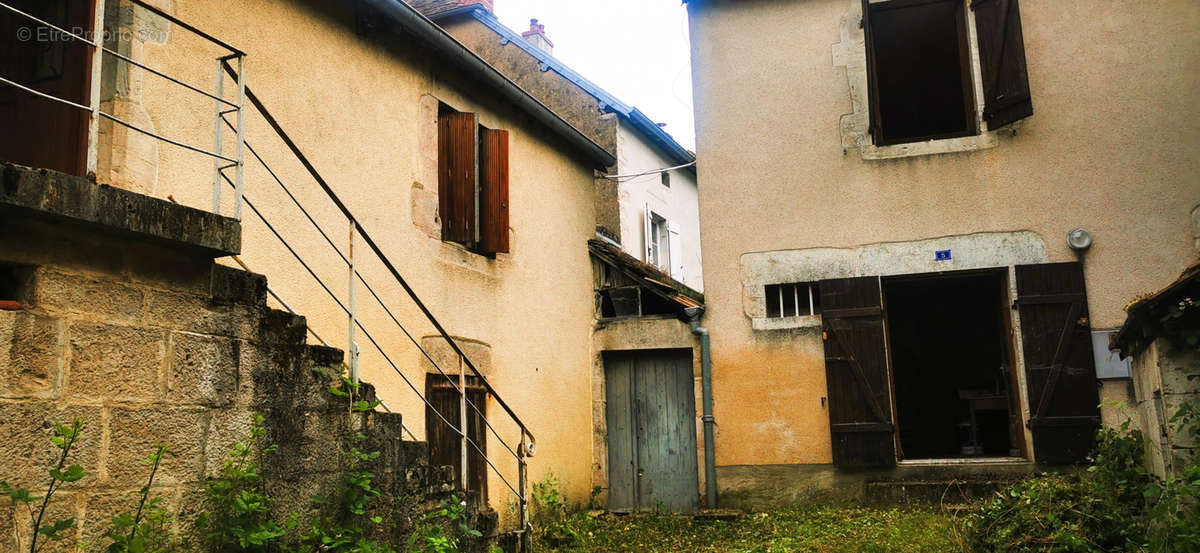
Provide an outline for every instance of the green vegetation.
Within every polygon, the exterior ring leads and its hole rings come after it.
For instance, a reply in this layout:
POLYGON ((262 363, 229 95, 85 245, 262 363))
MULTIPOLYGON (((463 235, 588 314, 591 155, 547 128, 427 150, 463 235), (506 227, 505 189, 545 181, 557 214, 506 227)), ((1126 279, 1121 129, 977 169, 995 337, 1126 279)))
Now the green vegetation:
POLYGON ((43 523, 48 506, 54 493, 65 484, 78 481, 87 475, 79 464, 65 465, 72 448, 78 440, 84 424, 80 419, 74 419, 73 423, 69 426, 57 422, 51 440, 60 453, 55 466, 48 471, 50 479, 44 496, 33 496, 28 489, 14 487, 5 481, 0 481, 0 492, 8 496, 15 505, 25 505, 30 521, 31 536, 28 551, 32 553, 37 553, 49 541, 61 540, 66 536, 65 532, 75 525, 75 519, 71 517, 43 523), (40 500, 41 505, 35 514, 33 505, 40 500), (40 539, 43 545, 37 545, 40 539))
POLYGON ((136 512, 123 512, 112 519, 112 528, 104 535, 111 543, 107 549, 108 553, 169 553, 178 549, 179 541, 170 531, 169 525, 174 518, 162 505, 162 499, 159 495, 151 497, 150 492, 163 456, 170 449, 164 444, 159 444, 154 453, 142 462, 151 468, 146 484, 137 492, 140 498, 136 512))
POLYGON ((708 520, 665 514, 592 517, 582 514, 572 515, 563 521, 578 538, 570 543, 561 543, 549 551, 583 553, 603 552, 724 553, 948 553, 966 551, 957 543, 961 520, 952 515, 916 508, 879 509, 852 505, 814 505, 746 515, 734 520, 708 520))

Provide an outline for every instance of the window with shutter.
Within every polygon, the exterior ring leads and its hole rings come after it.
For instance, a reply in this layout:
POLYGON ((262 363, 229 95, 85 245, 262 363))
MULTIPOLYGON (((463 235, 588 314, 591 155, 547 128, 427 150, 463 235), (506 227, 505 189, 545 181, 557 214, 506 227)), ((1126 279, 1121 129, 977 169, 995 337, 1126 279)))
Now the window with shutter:
POLYGON ((1017 0, 970 0, 971 16, 966 9, 968 0, 862 0, 862 23, 866 53, 868 128, 874 147, 980 135, 979 120, 985 120, 990 131, 1032 115, 1032 110, 1017 0), (983 113, 978 113, 975 67, 977 60, 982 81, 983 113), (974 22, 979 50, 979 60, 973 58, 969 42, 969 26, 974 22))
POLYGON ((510 251, 509 228, 509 131, 490 129, 478 124, 478 119, 474 113, 461 113, 443 105, 439 113, 438 134, 439 214, 442 220, 442 239, 462 244, 474 252, 489 256, 510 251))

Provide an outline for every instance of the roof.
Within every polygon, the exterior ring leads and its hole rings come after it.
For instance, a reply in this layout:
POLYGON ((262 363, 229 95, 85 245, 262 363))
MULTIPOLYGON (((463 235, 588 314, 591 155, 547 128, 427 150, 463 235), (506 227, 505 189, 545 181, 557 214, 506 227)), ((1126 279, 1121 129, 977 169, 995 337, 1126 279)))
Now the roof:
POLYGON ((1172 324, 1185 321, 1184 316, 1190 317, 1193 324, 1200 320, 1200 259, 1188 266, 1175 281, 1163 288, 1149 295, 1137 298, 1126 307, 1127 316, 1126 320, 1111 342, 1110 349, 1120 351, 1122 358, 1138 353, 1156 339, 1171 329, 1172 324))
POLYGON ((587 244, 592 255, 621 271, 633 281, 669 301, 676 303, 682 308, 699 307, 704 305, 704 295, 677 281, 658 268, 635 258, 613 243, 597 239, 590 239, 587 244))
POLYGON ((638 109, 625 103, 575 71, 549 53, 527 42, 520 34, 501 23, 495 15, 479 4, 474 4, 438 13, 432 16, 432 21, 440 21, 460 16, 470 16, 500 36, 503 44, 511 43, 537 59, 543 71, 554 71, 595 98, 602 104, 601 108, 615 113, 628 121, 638 132, 665 152, 671 160, 682 165, 696 161, 695 154, 682 146, 665 130, 638 109))
POLYGON ((584 154, 599 168, 609 167, 616 162, 615 157, 560 117, 556 112, 531 95, 494 67, 489 64, 431 20, 401 0, 362 0, 365 5, 374 8, 394 25, 396 30, 409 35, 442 59, 473 77, 485 86, 496 91, 500 97, 507 100, 564 139, 564 142, 584 154))

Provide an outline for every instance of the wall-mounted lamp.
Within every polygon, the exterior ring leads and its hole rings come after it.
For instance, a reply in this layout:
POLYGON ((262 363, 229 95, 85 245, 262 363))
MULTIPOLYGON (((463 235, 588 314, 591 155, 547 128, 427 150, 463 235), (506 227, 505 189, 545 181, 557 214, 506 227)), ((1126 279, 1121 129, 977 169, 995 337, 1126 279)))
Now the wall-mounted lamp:
POLYGON ((1080 227, 1069 232, 1067 236, 1067 243, 1070 248, 1077 252, 1081 252, 1085 251, 1091 247, 1093 241, 1090 232, 1080 227))

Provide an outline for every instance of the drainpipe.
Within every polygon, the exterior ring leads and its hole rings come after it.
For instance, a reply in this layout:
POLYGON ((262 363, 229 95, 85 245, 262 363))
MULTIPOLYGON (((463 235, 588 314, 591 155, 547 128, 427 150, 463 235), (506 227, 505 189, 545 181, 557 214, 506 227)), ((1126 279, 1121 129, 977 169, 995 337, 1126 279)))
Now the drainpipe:
POLYGON ((707 504, 709 508, 717 508, 717 483, 715 469, 715 457, 713 403, 712 390, 710 339, 708 330, 700 325, 700 320, 704 312, 704 307, 685 308, 685 312, 690 318, 691 330, 693 334, 699 337, 701 350, 703 422, 704 442, 704 462, 707 504))

